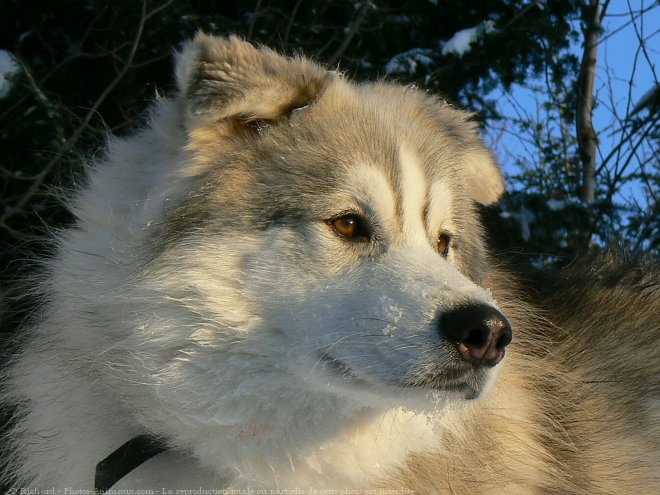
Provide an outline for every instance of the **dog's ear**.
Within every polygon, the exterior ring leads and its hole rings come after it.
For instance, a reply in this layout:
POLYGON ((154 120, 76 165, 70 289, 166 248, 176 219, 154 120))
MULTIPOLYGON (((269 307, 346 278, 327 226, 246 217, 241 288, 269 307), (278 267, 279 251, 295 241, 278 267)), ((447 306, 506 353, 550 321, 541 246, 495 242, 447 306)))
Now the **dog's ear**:
POLYGON ((255 128, 275 122, 295 109, 305 106, 318 97, 332 76, 329 72, 303 58, 286 58, 267 48, 258 48, 234 36, 223 38, 210 36, 200 33, 193 40, 186 43, 182 52, 177 56, 176 75, 179 91, 183 98, 185 126, 190 130, 203 126, 221 124, 217 131, 231 132, 242 126, 255 128))
POLYGON ((494 203, 504 191, 504 182, 501 170, 495 158, 490 150, 479 141, 474 147, 467 149, 461 158, 466 183, 467 191, 474 201, 484 205, 494 203))
POLYGON ((458 150, 455 158, 464 180, 464 185, 468 194, 475 202, 485 205, 491 204, 497 200, 504 190, 503 174, 493 154, 485 145, 479 135, 478 125, 473 119, 473 114, 457 109, 450 104, 436 97, 428 97, 423 112, 430 116, 435 125, 439 127, 443 137, 452 141, 452 148, 458 150))

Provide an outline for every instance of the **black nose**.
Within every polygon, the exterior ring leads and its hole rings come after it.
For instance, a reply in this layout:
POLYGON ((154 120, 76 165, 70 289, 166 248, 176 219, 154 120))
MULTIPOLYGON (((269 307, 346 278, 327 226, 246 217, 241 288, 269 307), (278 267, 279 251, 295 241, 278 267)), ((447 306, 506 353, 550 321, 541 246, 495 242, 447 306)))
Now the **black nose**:
POLYGON ((460 307, 443 313, 440 319, 440 334, 443 338, 457 343, 459 353, 463 359, 477 365, 493 366, 500 362, 504 356, 506 346, 512 341, 512 329, 506 318, 496 308, 483 304, 475 304, 460 307))

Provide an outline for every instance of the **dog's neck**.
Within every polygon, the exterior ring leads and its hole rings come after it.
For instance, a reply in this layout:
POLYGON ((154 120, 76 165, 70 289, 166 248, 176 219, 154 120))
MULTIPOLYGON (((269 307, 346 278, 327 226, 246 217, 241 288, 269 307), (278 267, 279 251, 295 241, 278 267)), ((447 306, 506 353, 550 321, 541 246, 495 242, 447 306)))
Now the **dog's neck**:
POLYGON ((346 431, 343 435, 320 444, 306 462, 311 466, 326 466, 322 472, 334 470, 338 479, 340 475, 345 475, 347 485, 364 486, 365 479, 370 480, 382 479, 393 467, 401 465, 410 453, 424 451, 438 446, 440 429, 430 417, 397 407, 362 424, 356 423, 347 425, 346 431))
MULTIPOLYGON (((316 437, 299 437, 295 445, 290 443, 288 448, 262 456, 252 454, 250 465, 235 465, 235 470, 245 474, 234 482, 239 488, 243 482, 251 486, 257 485, 286 487, 292 489, 312 483, 315 487, 325 485, 330 488, 340 485, 347 487, 364 487, 366 483, 386 477, 391 469, 401 465, 412 452, 427 451, 438 445, 441 428, 428 416, 399 408, 394 408, 380 414, 366 414, 344 422, 332 433, 320 439, 316 437)), ((256 443, 250 447, 256 450, 260 447, 256 443)))
MULTIPOLYGON (((438 445, 438 429, 427 416, 396 408, 379 415, 370 415, 347 422, 340 432, 319 443, 310 438, 306 444, 301 438, 298 444, 276 453, 270 451, 268 456, 260 456, 253 452, 247 456, 252 462, 236 463, 227 470, 221 469, 223 475, 234 472, 227 481, 232 488, 277 486, 292 489, 313 485, 329 488, 363 488, 366 482, 386 478, 393 468, 402 464, 411 452, 424 451, 438 445)), ((156 456, 155 463, 162 456, 163 446, 152 437, 144 435, 130 440, 109 455, 99 466, 103 465, 103 472, 97 467, 97 477, 105 475, 102 486, 97 484, 97 489, 104 491, 120 481, 119 486, 130 485, 132 477, 131 470, 136 467, 136 472, 144 472, 141 464, 156 456), (132 461, 131 466, 125 463, 126 457, 132 461)), ((249 431, 243 431, 234 445, 224 445, 227 451, 236 451, 245 443, 254 443, 254 448, 261 448, 259 436, 269 433, 270 427, 264 423, 249 431)), ((167 456, 187 457, 191 454, 169 450, 167 456)))

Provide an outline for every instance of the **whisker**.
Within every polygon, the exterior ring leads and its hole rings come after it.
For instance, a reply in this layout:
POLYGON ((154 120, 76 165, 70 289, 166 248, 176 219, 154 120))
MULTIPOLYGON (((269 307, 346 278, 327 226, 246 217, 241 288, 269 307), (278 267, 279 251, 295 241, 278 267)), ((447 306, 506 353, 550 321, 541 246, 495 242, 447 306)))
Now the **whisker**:
MULTIPOLYGON (((343 342, 350 337, 358 336, 376 336, 371 334, 362 334, 359 332, 352 332, 340 338, 333 343, 320 346, 311 351, 310 354, 322 350, 324 351, 321 355, 317 360, 311 369, 309 373, 310 374, 315 370, 318 365, 329 352, 339 344, 343 342), (323 350, 323 347, 327 347, 327 349, 323 350)), ((336 327, 333 331, 340 329, 342 327, 336 327)), ((379 335, 381 337, 383 336, 379 335)))

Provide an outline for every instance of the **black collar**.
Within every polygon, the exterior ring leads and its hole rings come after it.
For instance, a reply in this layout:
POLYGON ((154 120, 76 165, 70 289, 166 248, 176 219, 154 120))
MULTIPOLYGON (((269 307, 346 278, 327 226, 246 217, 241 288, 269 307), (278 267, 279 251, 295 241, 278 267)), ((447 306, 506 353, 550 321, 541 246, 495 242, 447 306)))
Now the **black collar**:
POLYGON ((95 480, 95 490, 101 493, 105 492, 130 472, 145 462, 167 449, 160 440, 150 435, 140 435, 129 440, 96 465, 95 480))

